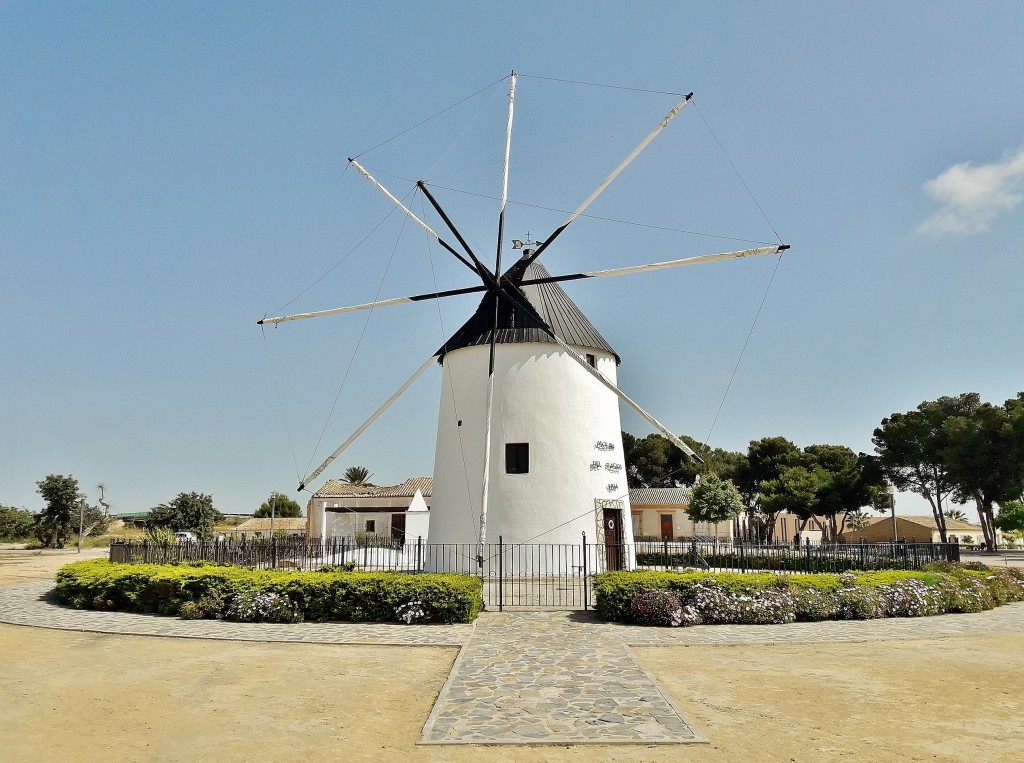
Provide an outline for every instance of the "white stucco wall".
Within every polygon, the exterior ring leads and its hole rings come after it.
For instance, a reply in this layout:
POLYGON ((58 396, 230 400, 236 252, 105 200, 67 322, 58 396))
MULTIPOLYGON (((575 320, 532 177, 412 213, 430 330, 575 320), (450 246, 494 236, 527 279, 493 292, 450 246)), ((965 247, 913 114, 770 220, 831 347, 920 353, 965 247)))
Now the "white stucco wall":
MULTIPOLYGON (((621 500, 623 542, 633 543, 622 443, 618 398, 585 371, 556 344, 498 345, 496 355, 490 482, 486 542, 497 543, 500 535, 506 543, 580 543, 584 531, 590 543, 603 541, 596 500, 621 500), (505 474, 505 444, 529 443, 529 474, 505 474)), ((453 350, 444 360, 435 463, 429 539, 431 543, 476 543, 478 539, 484 454, 488 346, 453 350)), ((613 355, 588 348, 579 348, 579 352, 595 354, 598 369, 614 382, 617 371, 613 355)))

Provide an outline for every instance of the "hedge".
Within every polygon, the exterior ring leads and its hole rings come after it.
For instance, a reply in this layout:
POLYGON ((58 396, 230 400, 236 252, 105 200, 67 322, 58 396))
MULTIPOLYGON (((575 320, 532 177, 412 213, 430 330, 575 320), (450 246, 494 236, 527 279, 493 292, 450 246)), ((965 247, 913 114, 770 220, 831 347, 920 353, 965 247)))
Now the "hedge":
MULTIPOLYGON (((881 557, 864 560, 856 557, 828 556, 819 557, 791 556, 775 556, 762 554, 704 553, 701 558, 710 566, 718 569, 817 572, 838 572, 864 569, 866 564, 879 569, 895 568, 901 565, 901 560, 881 557)), ((688 553, 671 552, 667 554, 660 552, 641 552, 636 554, 636 564, 641 567, 691 567, 694 563, 694 557, 688 553)))
POLYGON ((986 568, 982 565, 959 565, 942 562, 927 565, 921 572, 885 571, 834 574, 778 575, 771 573, 709 573, 693 570, 679 572, 657 571, 612 572, 598 574, 594 585, 598 614, 605 619, 629 623, 685 625, 724 623, 761 624, 819 620, 909 617, 961 612, 977 612, 1010 602, 1024 600, 1024 570, 1009 568, 986 568))
POLYGON ((56 597, 59 602, 79 608, 107 609, 181 616, 191 618, 224 618, 250 621, 263 620, 283 622, 338 620, 365 622, 472 622, 483 608, 481 579, 470 576, 451 574, 372 573, 335 571, 311 572, 260 570, 211 564, 152 565, 144 564, 117 564, 101 559, 67 564, 56 573, 56 597))

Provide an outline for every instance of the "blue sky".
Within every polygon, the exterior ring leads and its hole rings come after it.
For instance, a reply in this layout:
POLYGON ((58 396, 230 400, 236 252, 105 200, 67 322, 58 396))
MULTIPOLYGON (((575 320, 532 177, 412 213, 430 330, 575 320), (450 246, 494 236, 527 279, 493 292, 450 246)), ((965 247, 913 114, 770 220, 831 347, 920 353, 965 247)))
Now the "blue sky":
MULTIPOLYGON (((472 297, 312 321, 261 332, 254 322, 266 313, 304 311, 472 283, 470 274, 394 214, 357 248, 390 208, 344 161, 355 154, 401 197, 423 176, 479 249, 493 252, 497 202, 498 189, 504 122, 503 82, 378 149, 365 150, 516 70, 525 73, 519 84, 506 238, 543 237, 566 216, 572 210, 674 103, 671 96, 557 83, 543 77, 695 94, 695 101, 589 211, 601 217, 709 234, 692 235, 590 218, 576 222, 543 258, 553 273, 597 269, 742 248, 741 240, 790 242, 714 431, 711 425, 776 262, 769 258, 568 285, 566 289, 623 357, 619 384, 671 428, 734 450, 761 436, 784 435, 800 444, 839 443, 865 451, 881 418, 939 395, 972 391, 999 402, 1024 388, 1020 286, 1024 279, 1024 114, 1020 3, 277 3, 12 3, 0 5, 0 281, 7 322, 0 336, 0 504, 42 507, 34 483, 49 473, 73 473, 90 494, 104 481, 116 511, 143 510, 190 489, 211 493, 223 512, 252 511, 272 489, 288 492, 409 375, 476 307, 472 297), (765 213, 751 202, 730 161, 765 213)), ((328 472, 362 463, 384 484, 432 471, 439 373, 433 370, 328 472)), ((649 432, 633 415, 623 415, 627 431, 649 432)), ((901 510, 923 511, 924 503, 905 498, 901 510)))

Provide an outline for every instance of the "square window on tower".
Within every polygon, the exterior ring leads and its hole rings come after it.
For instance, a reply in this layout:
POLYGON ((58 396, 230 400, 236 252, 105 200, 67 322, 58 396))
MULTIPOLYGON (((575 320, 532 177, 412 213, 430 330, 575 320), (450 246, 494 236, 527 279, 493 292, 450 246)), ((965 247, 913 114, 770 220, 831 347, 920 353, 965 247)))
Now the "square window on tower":
POLYGON ((506 473, 511 474, 524 474, 529 472, 529 443, 515 443, 513 444, 506 444, 506 473))
POLYGON ((594 354, 586 353, 586 362, 592 367, 596 367, 596 358, 594 354))

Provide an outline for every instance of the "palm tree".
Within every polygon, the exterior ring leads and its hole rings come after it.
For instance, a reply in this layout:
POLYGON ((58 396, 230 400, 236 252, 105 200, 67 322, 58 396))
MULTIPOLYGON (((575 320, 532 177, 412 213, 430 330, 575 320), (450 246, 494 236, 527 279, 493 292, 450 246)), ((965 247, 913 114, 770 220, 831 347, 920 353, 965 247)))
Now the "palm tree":
POLYGON ((969 522, 967 515, 961 509, 948 509, 942 513, 946 518, 964 522, 969 522))
POLYGON ((347 484, 357 486, 374 487, 369 481, 373 475, 366 467, 360 466, 347 467, 342 476, 341 481, 347 484))
POLYGON ((846 526, 852 530, 860 530, 868 527, 871 523, 868 514, 862 510, 856 510, 858 511, 848 513, 846 516, 846 526))

